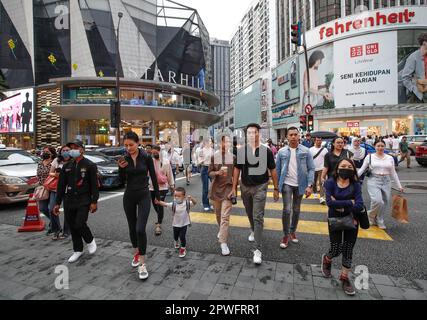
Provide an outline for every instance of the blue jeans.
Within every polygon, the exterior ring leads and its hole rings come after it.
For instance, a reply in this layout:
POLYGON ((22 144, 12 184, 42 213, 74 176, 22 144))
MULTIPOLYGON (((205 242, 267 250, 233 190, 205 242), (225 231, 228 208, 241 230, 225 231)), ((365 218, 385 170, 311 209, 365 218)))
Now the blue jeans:
POLYGON ((296 232, 297 230, 300 214, 301 203, 304 196, 300 196, 298 187, 288 186, 290 185, 285 184, 282 191, 283 205, 284 207, 282 217, 283 231, 285 236, 289 236, 291 234, 296 232), (291 220, 291 212, 292 214, 292 223, 291 220))
POLYGON ((56 204, 56 192, 50 192, 49 202, 48 206, 49 214, 51 222, 51 228, 52 232, 57 233, 61 231, 61 224, 59 216, 57 216, 53 214, 53 210, 56 204))
POLYGON ((203 207, 206 208, 210 208, 209 197, 208 199, 209 189, 209 178, 208 171, 209 167, 207 166, 203 166, 201 170, 202 190, 202 197, 203 207))

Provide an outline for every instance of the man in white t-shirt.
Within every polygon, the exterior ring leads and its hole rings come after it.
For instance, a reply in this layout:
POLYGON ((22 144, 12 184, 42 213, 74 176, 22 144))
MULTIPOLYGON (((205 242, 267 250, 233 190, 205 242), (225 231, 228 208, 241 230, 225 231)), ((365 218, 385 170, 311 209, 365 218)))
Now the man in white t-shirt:
POLYGON ((300 138, 299 128, 291 127, 288 131, 289 146, 281 149, 277 156, 276 164, 279 182, 279 190, 282 192, 284 207, 282 219, 284 236, 280 245, 281 249, 286 249, 289 245, 289 240, 295 244, 299 242, 296 236, 296 232, 299 220, 301 203, 304 195, 308 198, 312 195, 313 191, 315 168, 312 156, 309 149, 299 144, 300 138))
POLYGON ((400 142, 397 136, 398 135, 395 135, 392 140, 392 149, 394 154, 395 154, 399 153, 400 147, 400 142))
POLYGON ((326 204, 325 195, 321 179, 322 172, 324 168, 324 162, 325 156, 329 151, 324 147, 322 147, 322 138, 317 137, 315 140, 315 144, 311 149, 310 147, 310 152, 313 157, 315 168, 314 188, 314 192, 320 194, 320 199, 319 197, 320 204, 324 205, 326 204))

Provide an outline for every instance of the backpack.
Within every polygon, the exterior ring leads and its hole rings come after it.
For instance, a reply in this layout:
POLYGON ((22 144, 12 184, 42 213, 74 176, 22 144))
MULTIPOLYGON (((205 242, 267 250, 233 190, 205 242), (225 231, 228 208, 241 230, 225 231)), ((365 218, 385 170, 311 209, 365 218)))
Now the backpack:
POLYGON ((167 183, 168 183, 168 179, 166 175, 163 173, 162 168, 163 164, 161 162, 160 169, 157 171, 156 169, 156 175, 157 181, 159 185, 163 185, 167 183))
MULTIPOLYGON (((190 201, 186 200, 186 211, 188 215, 190 222, 190 228, 191 226, 191 221, 190 212, 191 208, 190 201)), ((174 216, 176 213, 176 208, 177 204, 174 200, 172 207, 172 210, 174 216)))

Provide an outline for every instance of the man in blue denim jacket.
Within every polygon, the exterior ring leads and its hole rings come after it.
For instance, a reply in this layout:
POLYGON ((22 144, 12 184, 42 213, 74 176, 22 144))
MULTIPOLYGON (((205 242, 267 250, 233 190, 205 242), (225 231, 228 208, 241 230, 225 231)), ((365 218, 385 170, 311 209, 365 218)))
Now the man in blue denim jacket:
POLYGON ((295 244, 299 242, 295 234, 297 229, 300 213, 301 202, 304 195, 308 198, 312 195, 314 182, 315 168, 313 157, 307 147, 299 144, 300 138, 300 134, 297 128, 293 127, 288 129, 288 136, 289 146, 280 150, 277 157, 276 164, 279 182, 279 190, 281 190, 283 197, 284 206, 282 218, 284 237, 280 245, 281 249, 286 249, 289 245, 289 238, 295 244), (292 220, 291 225, 291 210, 293 211, 292 220))

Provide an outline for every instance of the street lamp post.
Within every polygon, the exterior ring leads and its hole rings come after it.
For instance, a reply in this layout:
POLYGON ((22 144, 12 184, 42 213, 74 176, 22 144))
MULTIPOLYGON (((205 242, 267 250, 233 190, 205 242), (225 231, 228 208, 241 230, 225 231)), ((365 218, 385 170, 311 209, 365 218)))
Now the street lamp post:
POLYGON ((124 13, 120 12, 118 14, 119 19, 118 22, 116 42, 116 104, 116 110, 118 121, 118 122, 116 130, 116 145, 119 146, 121 138, 120 135, 121 113, 120 83, 119 74, 120 55, 119 46, 119 37, 120 25, 123 14, 124 13))

